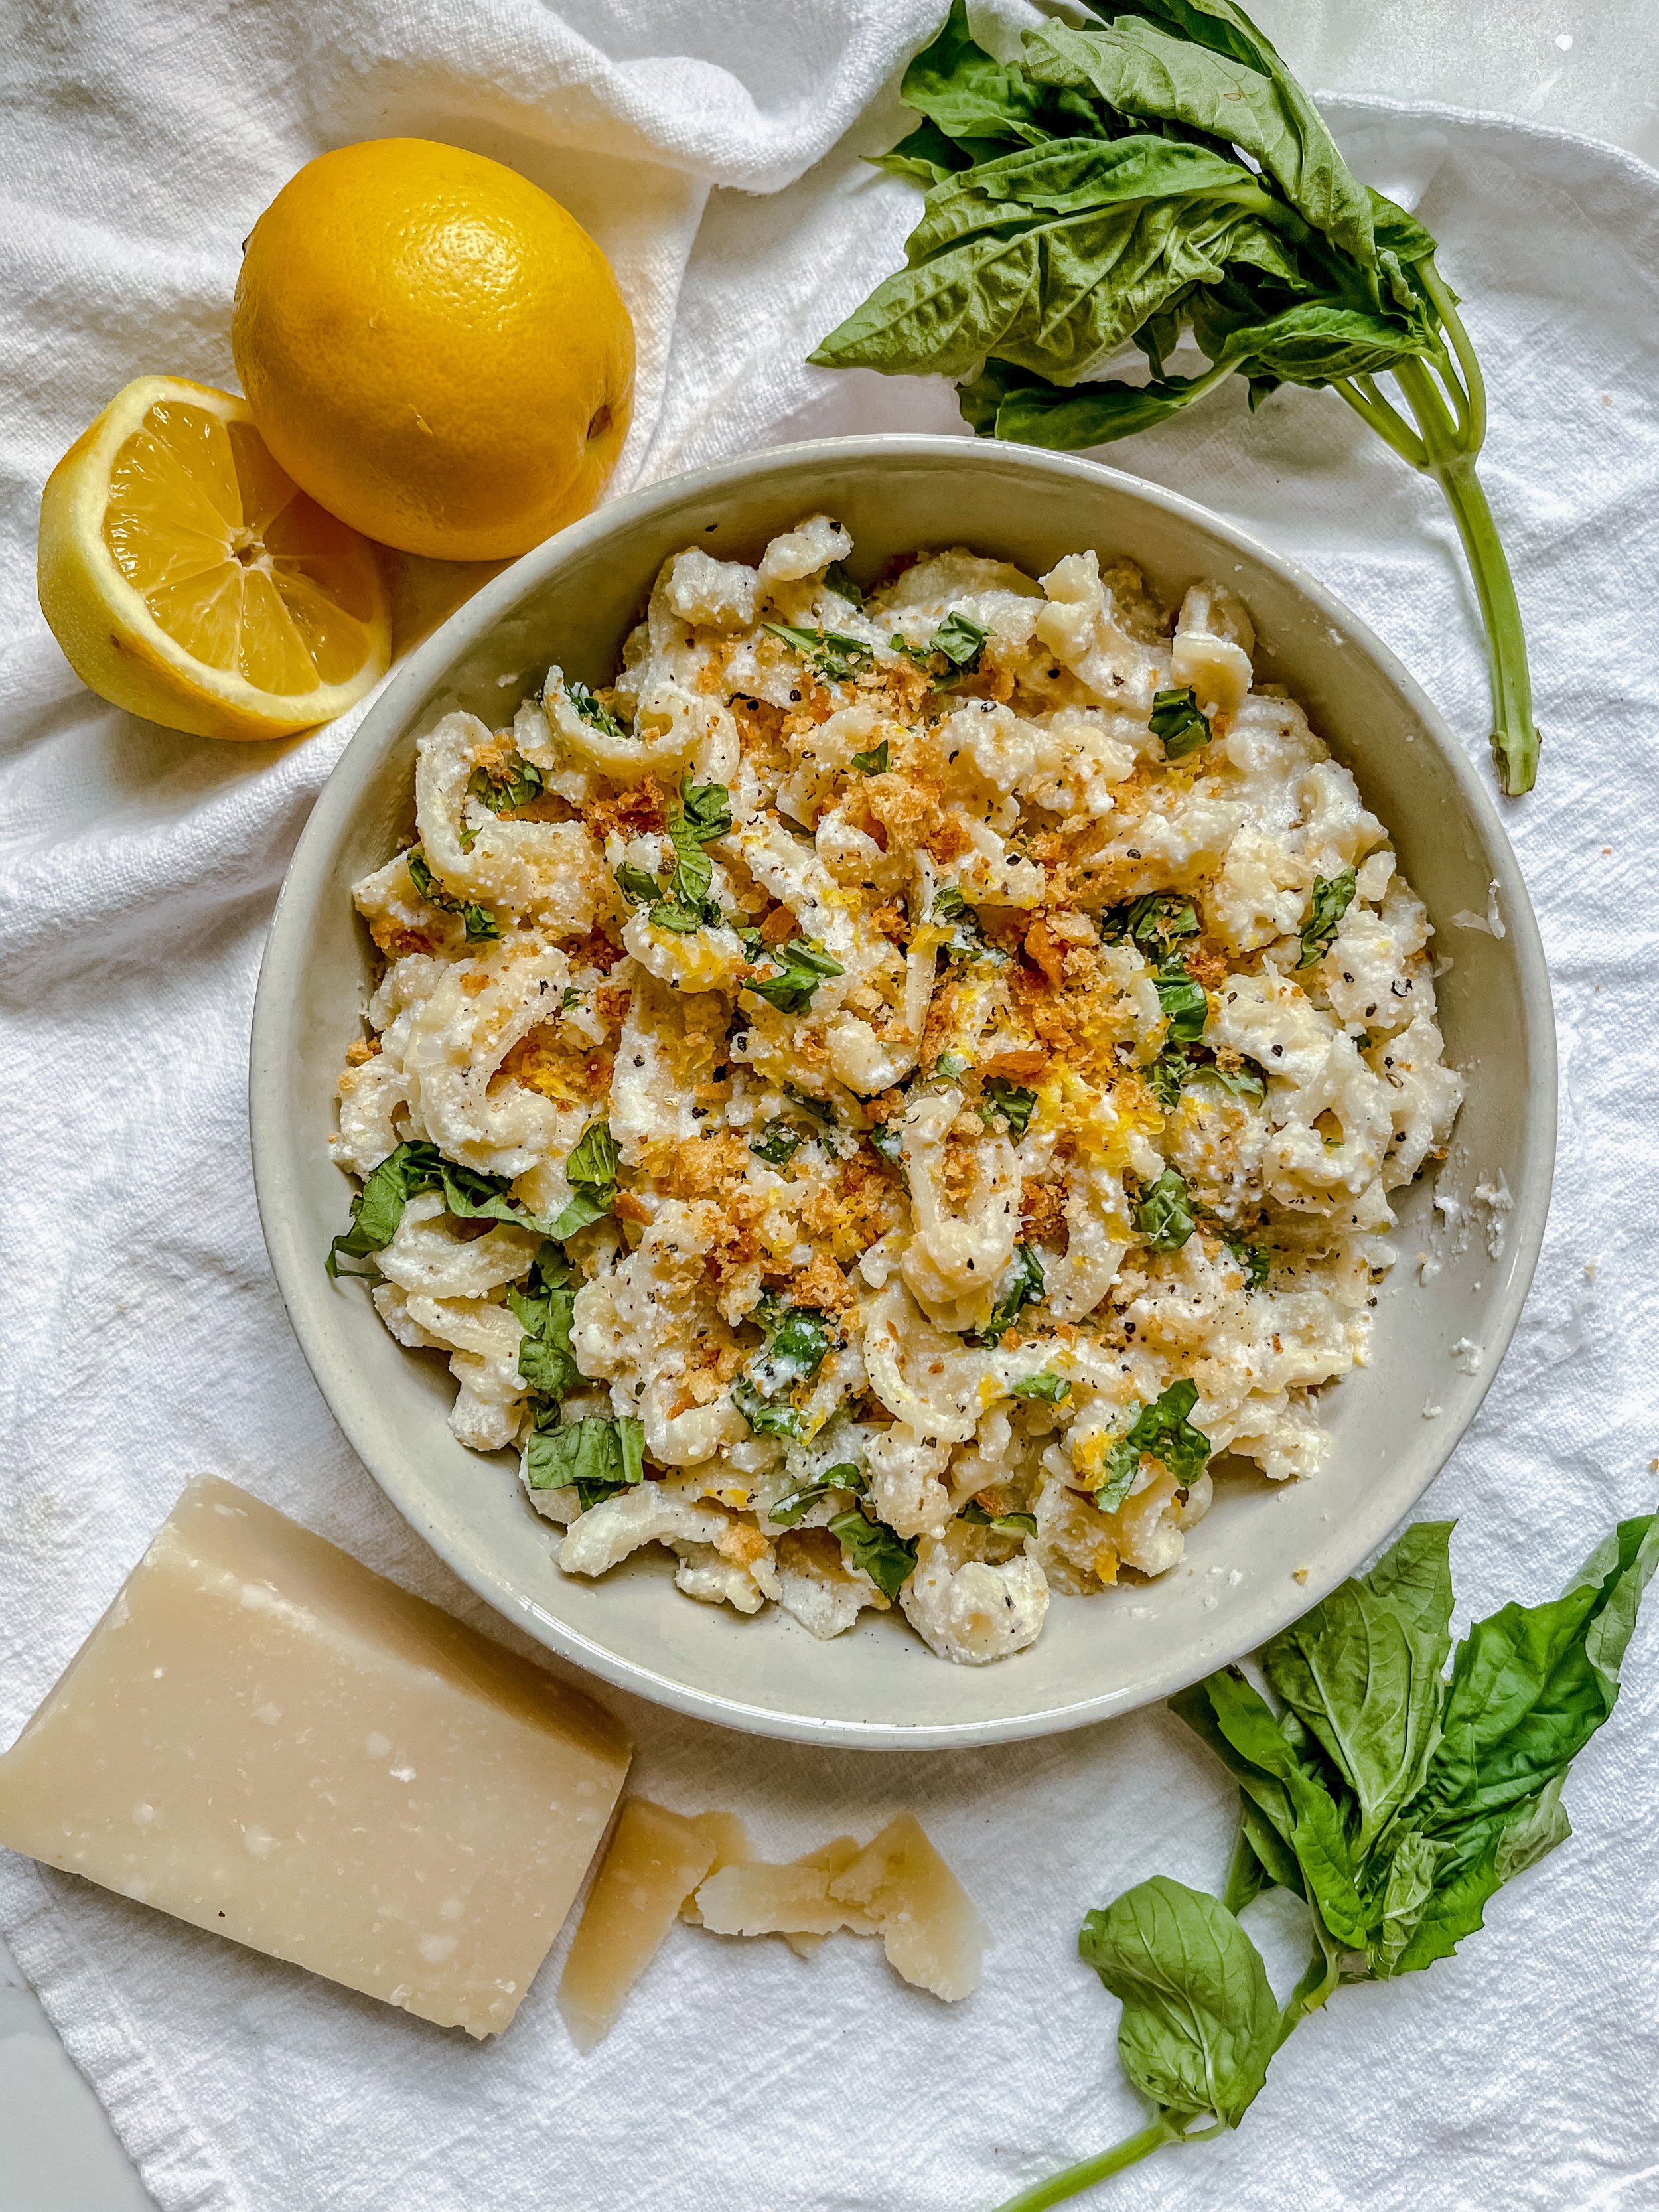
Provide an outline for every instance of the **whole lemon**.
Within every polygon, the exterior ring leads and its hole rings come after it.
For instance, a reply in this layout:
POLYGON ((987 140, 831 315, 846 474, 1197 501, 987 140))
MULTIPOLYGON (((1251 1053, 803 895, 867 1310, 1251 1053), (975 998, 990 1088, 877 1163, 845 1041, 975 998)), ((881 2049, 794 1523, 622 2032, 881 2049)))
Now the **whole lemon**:
POLYGON ((635 357, 632 324, 606 258, 581 227, 550 197, 507 167, 469 151, 420 139, 386 139, 349 146, 313 160, 289 181, 258 221, 246 245, 232 322, 234 360, 257 427, 280 465, 319 505, 368 537, 412 553, 461 562, 519 555, 594 505, 621 450, 630 419, 635 357))

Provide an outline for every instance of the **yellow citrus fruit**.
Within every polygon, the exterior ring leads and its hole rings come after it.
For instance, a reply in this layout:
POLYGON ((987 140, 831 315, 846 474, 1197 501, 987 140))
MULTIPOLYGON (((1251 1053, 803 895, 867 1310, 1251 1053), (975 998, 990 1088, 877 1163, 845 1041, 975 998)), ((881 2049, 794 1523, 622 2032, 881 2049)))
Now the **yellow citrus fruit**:
POLYGON ((308 498, 271 458, 242 398, 180 379, 148 376, 126 386, 58 463, 43 492, 39 548, 39 595, 45 616, 77 675, 106 700, 168 726, 212 738, 256 739, 283 736, 335 717, 357 701, 389 665, 390 628, 386 592, 374 548, 308 498))
POLYGON ((555 200, 508 167, 468 151, 419 139, 384 139, 324 154, 297 173, 259 218, 246 244, 234 307, 233 346, 239 374, 260 429, 282 465, 323 506, 373 538, 412 553, 467 562, 521 554, 594 505, 623 446, 630 417, 634 369, 633 326, 606 259, 591 238, 555 200))

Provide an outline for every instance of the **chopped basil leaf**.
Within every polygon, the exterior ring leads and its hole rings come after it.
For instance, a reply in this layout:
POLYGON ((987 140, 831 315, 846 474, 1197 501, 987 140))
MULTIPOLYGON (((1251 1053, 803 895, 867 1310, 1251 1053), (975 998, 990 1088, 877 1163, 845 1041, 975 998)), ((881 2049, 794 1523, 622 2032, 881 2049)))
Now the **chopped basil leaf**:
POLYGON ((642 1423, 632 1417, 585 1416, 573 1423, 538 1425, 526 1442, 526 1480, 529 1488, 540 1490, 576 1486, 580 1510, 586 1513, 592 1505, 644 1480, 642 1423))
POLYGON ((934 1078, 945 1082, 951 1082, 969 1071, 971 1064, 966 1056, 953 1050, 948 1050, 939 1055, 933 1071, 934 1078))
POLYGON ((1023 1243, 1016 1244, 1005 1280, 1006 1286, 999 1295, 985 1330, 974 1334, 969 1340, 977 1345, 995 1346, 1027 1304, 1042 1301, 1046 1284, 1036 1248, 1023 1243))
POLYGON ((529 805, 540 797, 544 785, 541 770, 533 763, 514 753, 501 769, 493 771, 482 766, 475 769, 468 782, 468 793, 496 814, 529 805))
POLYGON ((826 1316, 817 1309, 797 1307, 770 1292, 762 1298, 750 1317, 767 1332, 768 1341, 731 1385, 732 1401, 756 1433, 791 1437, 799 1437, 803 1422, 787 1395, 798 1383, 813 1380, 829 1349, 831 1327, 826 1316))
POLYGON ((788 1164, 805 1140, 804 1133, 791 1127, 780 1119, 774 1119, 759 1136, 750 1140, 749 1148, 751 1153, 775 1167, 788 1164))
POLYGON ((1176 1170, 1166 1169, 1156 1180, 1145 1188, 1134 1209, 1134 1224, 1146 1239, 1148 1248, 1154 1253, 1170 1253, 1180 1249, 1191 1237, 1196 1225, 1185 1182, 1176 1170))
POLYGON ((550 1226, 550 1234, 556 1239, 567 1239, 612 1210, 617 1193, 618 1152, 606 1123, 599 1120, 589 1126, 565 1163, 564 1176, 574 1194, 550 1226))
POLYGON ((777 1502, 769 1511, 768 1520, 781 1527, 796 1527, 813 1504, 830 1490, 844 1490, 857 1493, 864 1491, 866 1477, 854 1463, 838 1463, 799 1486, 777 1502))
POLYGON ((568 1012, 580 1003, 582 994, 574 986, 566 986, 562 992, 560 1005, 561 1013, 568 1012))
POLYGON ((1209 719, 1197 708, 1194 691, 1191 687, 1162 690, 1156 693, 1149 723, 1150 732, 1162 741, 1165 758, 1173 761, 1190 753, 1212 741, 1212 727, 1209 719))
POLYGON ((615 871, 615 880, 626 898, 635 904, 652 903, 660 899, 661 890, 657 880, 646 871, 632 864, 623 863, 615 871))
POLYGON ((839 633, 769 621, 762 626, 801 653, 821 675, 830 681, 844 681, 873 665, 874 648, 864 641, 839 633))
POLYGON ((702 843, 725 836, 732 830, 732 816, 728 787, 714 781, 701 786, 692 784, 688 776, 682 787, 679 806, 671 817, 671 838, 676 818, 683 823, 687 833, 702 843))
POLYGON ((956 922, 969 915, 971 910, 968 902, 959 888, 947 884, 936 891, 929 919, 935 922, 956 922))
POLYGON ((896 633, 889 638, 891 649, 900 653, 927 674, 934 690, 949 691, 978 670, 989 632, 961 612, 954 612, 936 628, 926 647, 915 647, 896 633))
POLYGON ((375 1167, 351 1202, 349 1231, 334 1239, 325 1265, 331 1277, 337 1275, 340 1257, 368 1258, 391 1243, 398 1228, 408 1199, 428 1191, 442 1190, 447 1211, 460 1218, 491 1218, 525 1227, 540 1226, 510 1194, 510 1178, 459 1166, 443 1159, 435 1146, 425 1140, 406 1140, 375 1167))
POLYGON ((1329 950, 1340 923, 1356 894, 1356 871, 1349 867, 1330 880, 1316 875, 1306 917, 1299 931, 1301 952, 1296 966, 1300 969, 1312 965, 1329 950))
POLYGON ((589 688, 579 681, 567 680, 565 689, 570 703, 580 718, 605 736, 620 739, 627 738, 630 734, 615 715, 600 702, 589 688))
POLYGON ((902 1171, 902 1142, 900 1125, 893 1121, 874 1123, 866 1133, 872 1146, 887 1164, 902 1171))
POLYGON ((1209 1005, 1206 991, 1190 975, 1178 957, 1172 954, 1154 970, 1153 979, 1162 1010, 1167 1020, 1169 1040, 1175 1044, 1196 1044, 1201 1042, 1208 1018, 1209 1005))
POLYGON ((1254 1244, 1241 1237, 1224 1233, 1222 1238, 1224 1248, 1244 1272, 1246 1289, 1253 1291, 1263 1286, 1268 1279, 1271 1268, 1271 1254, 1267 1248, 1254 1244))
POLYGON ((1045 1370, 1021 1379, 1010 1385, 1012 1395, 1018 1399, 1058 1404, 1069 1397, 1072 1386, 1069 1379, 1045 1370))
POLYGON ((1209 1067, 1205 1072, 1206 1080, 1212 1082, 1225 1092, 1235 1097, 1261 1103, 1267 1097, 1267 1085, 1265 1078, 1260 1071, 1246 1064, 1234 1070, 1224 1069, 1218 1066, 1209 1067))
POLYGON ((843 562, 838 560, 830 564, 823 573, 823 581, 826 586, 861 611, 865 605, 865 594, 850 576, 843 562))
POLYGON ((1152 1404, 1143 1406, 1127 1433, 1106 1456, 1104 1480, 1095 1492, 1095 1504, 1103 1512, 1113 1512, 1124 1502, 1137 1475, 1142 1455, 1158 1457, 1174 1475, 1183 1493, 1202 1472, 1211 1451, 1208 1438, 1187 1419, 1197 1401, 1197 1386, 1186 1377, 1171 1383, 1152 1404))
POLYGON ((887 1524, 868 1519, 856 1505, 832 1517, 827 1525, 841 1543, 845 1556, 853 1565, 863 1571, 886 1598, 892 1599, 916 1566, 918 1540, 901 1539, 887 1524))
POLYGON ((557 1243, 550 1239, 544 1242, 522 1289, 513 1285, 507 1291, 507 1303, 526 1331, 518 1352, 518 1370, 533 1393, 553 1404, 562 1400, 581 1379, 571 1347, 570 1331, 574 1313, 574 1275, 557 1243))
POLYGON ((816 941, 797 939, 769 952, 767 957, 781 970, 778 975, 763 979, 748 979, 745 987, 786 1014, 800 1015, 809 1011, 814 993, 822 980, 846 972, 816 941))
POLYGON ((866 751, 854 752, 851 757, 851 766, 864 775, 877 775, 888 773, 890 763, 889 740, 884 738, 874 747, 866 751))
POLYGON ((1108 940, 1130 939, 1152 960, 1167 956, 1172 939, 1200 933, 1201 926, 1193 900, 1175 891, 1146 893, 1128 902, 1103 909, 1097 921, 1102 936, 1108 940))
POLYGON ((1007 1120, 1011 1134, 1016 1138, 1023 1137, 1027 1129, 1036 1103, 1036 1092, 1000 1078, 986 1079, 981 1086, 985 1103, 981 1109, 982 1115, 988 1108, 992 1115, 1000 1114, 1007 1120))
POLYGON ((770 1404, 747 1377, 740 1375, 731 1383, 730 1393, 733 1404, 755 1434, 795 1439, 801 1435, 803 1425, 801 1414, 788 1402, 770 1404))
POLYGON ((500 929, 495 916, 482 906, 461 900, 440 887, 419 846, 411 848, 406 857, 409 872, 418 894, 430 904, 441 909, 463 917, 465 939, 470 942, 499 939, 500 929))
POLYGON ((1192 1064, 1178 1048, 1166 1048, 1146 1072, 1145 1079, 1155 1099, 1166 1113, 1173 1112, 1179 1102, 1183 1087, 1194 1071, 1192 1064))
POLYGON ((1035 1516, 1025 1512, 1013 1512, 993 1516, 975 1499, 969 1502, 957 1514, 957 1518, 970 1525, 988 1528, 996 1532, 1007 1534, 1035 1535, 1037 1532, 1035 1516))
POLYGON ((834 1107, 829 1101, 804 1092, 794 1086, 785 1085, 785 1095, 805 1113, 827 1127, 834 1128, 838 1126, 834 1107))

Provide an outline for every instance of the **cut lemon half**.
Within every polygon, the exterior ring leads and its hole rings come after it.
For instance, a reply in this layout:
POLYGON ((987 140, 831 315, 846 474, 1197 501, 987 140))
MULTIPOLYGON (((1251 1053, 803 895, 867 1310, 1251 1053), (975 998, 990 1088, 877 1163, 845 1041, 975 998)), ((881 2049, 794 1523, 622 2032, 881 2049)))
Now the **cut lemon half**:
POLYGON ((389 665, 388 597, 373 546, 305 495, 271 458, 241 398, 179 379, 148 376, 125 386, 58 465, 42 495, 38 592, 46 619, 76 674, 105 700, 161 724, 198 735, 240 740, 278 738, 334 718, 358 701, 389 665))

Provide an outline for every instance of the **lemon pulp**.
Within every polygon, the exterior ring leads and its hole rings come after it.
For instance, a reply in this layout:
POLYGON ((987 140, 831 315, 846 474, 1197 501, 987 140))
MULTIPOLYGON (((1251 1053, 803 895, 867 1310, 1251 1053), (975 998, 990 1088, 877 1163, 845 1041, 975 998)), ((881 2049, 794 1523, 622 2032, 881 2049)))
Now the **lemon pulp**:
POLYGON ((109 554, 159 627, 196 661, 242 678, 258 690, 288 698, 345 683, 371 658, 379 593, 361 541, 307 497, 275 462, 251 424, 223 421, 204 408, 174 398, 152 404, 111 465, 102 532, 109 554))

